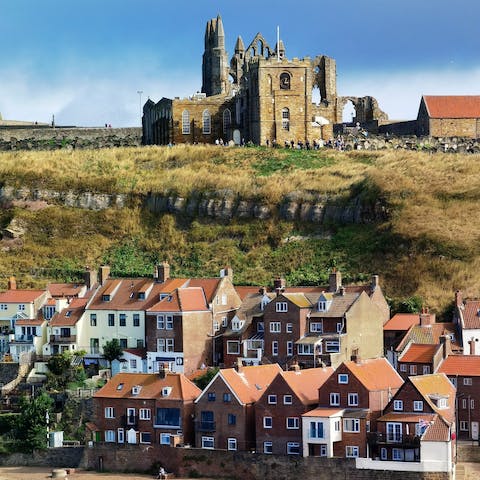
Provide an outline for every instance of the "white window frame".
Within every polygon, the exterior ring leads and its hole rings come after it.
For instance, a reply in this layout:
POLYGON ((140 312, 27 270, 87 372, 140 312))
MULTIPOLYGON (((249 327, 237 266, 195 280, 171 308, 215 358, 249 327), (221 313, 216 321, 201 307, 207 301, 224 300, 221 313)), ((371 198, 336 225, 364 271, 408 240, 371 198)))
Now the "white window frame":
POLYGON ((293 403, 293 399, 292 395, 284 395, 283 398, 283 404, 286 405, 292 405, 293 403))
POLYGON ((206 436, 202 436, 201 439, 201 448, 204 449, 214 449, 215 439, 214 437, 206 436))
POLYGON ((287 323, 285 328, 285 332, 288 333, 292 333, 293 331, 293 324, 291 323, 287 323))
POLYGON ((310 421, 309 430, 309 438, 319 439, 321 438, 325 438, 325 430, 323 422, 319 421, 310 421))
POLYGON ((417 412, 420 411, 420 412, 423 411, 423 401, 420 400, 419 402, 418 400, 413 402, 413 410, 417 412))
POLYGON ((283 313, 288 312, 288 302, 277 302, 276 305, 276 312, 279 313, 283 313))
POLYGON ((417 365, 415 364, 411 364, 409 369, 410 373, 410 375, 417 375, 417 365))
POLYGON ((403 461, 404 459, 404 453, 403 449, 397 448, 393 448, 392 451, 392 461, 403 461))
POLYGON ((273 452, 273 442, 269 441, 265 441, 264 443, 263 441, 263 453, 266 454, 272 454, 273 452))
POLYGON ((115 442, 115 431, 113 430, 106 430, 105 433, 105 442, 106 442, 110 443, 115 442))
POLYGON ((403 411, 403 400, 394 400, 393 405, 394 412, 395 411, 403 411))
POLYGON ((300 449, 300 443, 298 442, 287 442, 287 455, 299 455, 301 454, 300 449), (298 451, 292 451, 292 449, 298 449, 298 451))
POLYGON ((422 370, 422 374, 425 375, 429 374, 431 373, 430 369, 431 370, 429 365, 423 365, 422 370))
POLYGON ((287 341, 286 344, 286 350, 287 356, 293 356, 293 341, 287 341))
POLYGON ((157 330, 161 330, 165 329, 165 316, 163 315, 157 315, 157 330))
POLYGON ((466 386, 471 386, 472 384, 472 378, 470 377, 464 377, 463 380, 463 385, 466 386))
POLYGON ((264 416, 263 419, 263 428, 266 429, 272 429, 273 427, 273 418, 270 416, 264 416))
POLYGON ((151 444, 152 442, 152 433, 150 432, 140 432, 139 437, 139 443, 142 444, 151 444), (148 441, 144 439, 146 435, 149 435, 150 439, 148 441))
POLYGON ((151 410, 147 408, 140 408, 139 411, 139 419, 142 420, 151 420, 151 410))
POLYGON ((348 374, 338 374, 338 383, 341 384, 348 384, 349 380, 349 378, 348 374))
POLYGON ((169 433, 161 433, 160 436, 160 444, 163 445, 170 445, 171 441, 170 436, 172 435, 169 433))
POLYGON ((240 342, 238 341, 229 340, 228 342, 227 340, 227 354, 234 355, 239 355, 240 353, 240 342))
POLYGON ((227 450, 232 451, 236 451, 237 449, 237 439, 232 437, 227 439, 227 450))
POLYGON ((295 429, 299 429, 299 418, 297 417, 287 417, 286 420, 286 428, 289 430, 295 429))
POLYGON ((313 355, 314 351, 314 345, 312 344, 298 344, 297 347, 297 351, 299 355, 313 355))
POLYGON ((360 431, 360 420, 356 418, 344 418, 343 421, 343 430, 344 432, 353 433, 359 433, 360 431))
POLYGON ((358 406, 359 402, 359 397, 358 393, 348 393, 348 406, 358 406))
POLYGON ((173 315, 166 315, 165 322, 165 329, 168 330, 173 330, 174 324, 174 320, 173 315))
POLYGON ((468 421, 459 421, 460 425, 459 426, 461 431, 469 431, 469 425, 468 421))
POLYGON ((228 320, 227 316, 223 316, 222 315, 221 320, 222 327, 227 327, 228 325, 228 320))
POLYGON ((205 109, 202 113, 202 134, 206 135, 210 135, 211 133, 211 115, 208 109, 205 109))
POLYGON ((397 443, 401 441, 403 432, 403 427, 402 423, 398 422, 386 422, 386 432, 387 442, 393 442, 397 443))
POLYGON ((278 341, 272 341, 272 356, 278 356, 278 341))
POLYGON ((400 366, 400 371, 403 372, 407 372, 407 365, 403 363, 401 363, 400 366))
POLYGON ((346 458, 355 458, 359 457, 359 447, 357 446, 346 446, 345 449, 345 454, 346 458))
POLYGON ((310 325, 310 332, 313 333, 317 333, 322 334, 323 332, 323 322, 311 322, 310 325))
POLYGON ((190 127, 191 129, 190 122, 190 114, 188 110, 186 108, 182 113, 182 134, 190 134, 190 127))
POLYGON ((335 392, 331 392, 330 395, 330 406, 339 406, 340 404, 340 393, 335 392))
POLYGON ((118 428, 117 431, 117 442, 120 443, 124 443, 125 441, 125 432, 123 428, 118 428))
POLYGON ((276 405, 277 403, 277 395, 275 394, 269 394, 267 399, 268 403, 268 404, 272 405, 276 405))
POLYGON ((281 333, 281 322, 276 321, 274 322, 270 322, 269 327, 270 334, 271 333, 281 333))
POLYGON ((105 407, 105 412, 104 410, 105 418, 107 418, 111 419, 115 418, 115 411, 114 407, 105 407))
POLYGON ((380 451, 380 459, 383 460, 387 460, 388 456, 387 458, 387 449, 384 447, 382 447, 380 451))

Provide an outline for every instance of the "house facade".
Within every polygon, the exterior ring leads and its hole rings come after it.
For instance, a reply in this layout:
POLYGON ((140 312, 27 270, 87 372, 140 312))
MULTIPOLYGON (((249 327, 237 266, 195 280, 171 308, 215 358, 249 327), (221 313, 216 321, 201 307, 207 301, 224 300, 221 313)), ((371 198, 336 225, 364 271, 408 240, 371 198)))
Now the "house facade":
POLYGON ((472 299, 464 299, 460 290, 455 293, 455 306, 453 318, 454 323, 458 330, 464 355, 480 355, 480 300, 472 299))

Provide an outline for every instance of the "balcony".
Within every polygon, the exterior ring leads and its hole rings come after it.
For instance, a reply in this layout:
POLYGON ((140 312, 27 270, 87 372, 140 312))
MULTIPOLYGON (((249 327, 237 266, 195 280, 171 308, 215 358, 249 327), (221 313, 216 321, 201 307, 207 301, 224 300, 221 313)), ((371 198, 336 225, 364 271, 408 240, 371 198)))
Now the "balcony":
POLYGON ((76 343, 76 335, 63 336, 61 335, 50 335, 50 343, 53 344, 57 343, 58 344, 76 343))
POLYGON ((200 432, 215 432, 216 428, 216 422, 214 421, 196 421, 196 430, 200 432))
POLYGON ((380 445, 392 445, 397 446, 401 448, 416 448, 420 447, 420 437, 416 435, 387 434, 379 432, 371 432, 367 434, 367 441, 370 447, 373 448, 380 445))
POLYGON ((34 336, 32 335, 15 335, 14 342, 21 343, 32 343, 33 341, 34 336))

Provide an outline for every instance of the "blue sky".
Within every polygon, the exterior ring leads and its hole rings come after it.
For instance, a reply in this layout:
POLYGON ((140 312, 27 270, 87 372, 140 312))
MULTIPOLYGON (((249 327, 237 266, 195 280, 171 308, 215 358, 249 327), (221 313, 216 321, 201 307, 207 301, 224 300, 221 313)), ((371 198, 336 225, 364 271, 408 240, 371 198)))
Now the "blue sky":
POLYGON ((277 24, 289 58, 325 54, 337 60, 337 88, 340 95, 371 95, 379 99, 380 107, 393 119, 415 118, 421 94, 480 94, 480 2, 476 0, 312 0, 244 0, 240 2, 225 0, 87 0, 0 0, 0 29, 2 33, 0 71, 0 112, 4 119, 49 122, 54 114, 57 124, 131 126, 139 125, 140 95, 136 92, 142 91, 142 104, 148 97, 157 102, 161 97, 188 96, 201 88, 201 63, 205 22, 221 13, 224 23, 228 55, 232 55, 236 37, 241 34, 246 46, 258 31, 274 46, 277 24))

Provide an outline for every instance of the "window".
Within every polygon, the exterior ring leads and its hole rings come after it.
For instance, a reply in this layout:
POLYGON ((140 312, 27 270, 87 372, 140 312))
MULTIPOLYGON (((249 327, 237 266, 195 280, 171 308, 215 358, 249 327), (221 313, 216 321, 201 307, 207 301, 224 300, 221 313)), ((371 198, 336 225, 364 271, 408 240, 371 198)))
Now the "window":
POLYGON ((272 356, 278 356, 278 341, 273 341, 272 344, 272 356))
POLYGON ((126 326, 126 314, 119 314, 119 325, 122 326, 126 326))
POLYGON ((309 434, 310 438, 323 438, 324 436, 323 424, 324 423, 320 422, 311 421, 310 424, 309 434))
POLYGON ((234 414, 228 414, 227 421, 228 425, 236 425, 236 415, 234 414))
POLYGON ((424 365, 422 369, 423 376, 424 375, 430 374, 430 366, 426 365, 424 365))
POLYGON ((323 300, 319 300, 318 305, 318 310, 322 312, 327 310, 327 302, 323 300))
POLYGON ((182 134, 190 134, 190 115, 188 110, 184 110, 182 113, 182 134))
POLYGON ((118 427, 117 432, 118 443, 124 443, 125 438, 124 437, 124 430, 123 428, 119 428, 118 427))
POLYGON ((336 325, 336 332, 338 333, 342 333, 343 329, 344 329, 344 325, 343 322, 338 322, 336 325))
POLYGON ((208 401, 216 401, 216 393, 214 392, 209 392, 208 395, 208 401))
POLYGON ((287 323, 286 326, 286 333, 292 333, 293 331, 293 325, 291 323, 287 323))
POLYGON ((382 447, 380 452, 380 456, 381 460, 387 460, 387 449, 383 447, 382 447))
POLYGON ((138 314, 133 314, 133 326, 135 327, 139 327, 140 325, 140 314, 136 313, 138 314))
POLYGON ((339 406, 340 404, 340 394, 338 393, 330 393, 330 406, 339 406))
POLYGON ((257 325, 257 332, 263 333, 264 331, 264 322, 258 322, 257 325))
POLYGON ((223 131, 225 134, 228 130, 231 124, 231 113, 229 109, 225 109, 223 113, 223 131))
POLYGON ((150 444, 151 442, 151 433, 149 432, 140 432, 140 443, 143 444, 150 444))
POLYGON ((471 386, 472 384, 472 378, 469 377, 465 377, 463 380, 463 385, 466 386, 471 386))
POLYGON ((168 330, 172 330, 173 328, 173 316, 169 315, 167 315, 166 318, 165 328, 168 330))
POLYGON ((340 430, 340 420, 336 420, 334 423, 334 430, 337 432, 341 431, 340 430))
POLYGON ((157 408, 156 412, 155 425, 158 426, 167 426, 171 428, 180 428, 180 408, 157 408))
POLYGON ((139 416, 140 420, 150 420, 151 418, 151 413, 150 409, 142 408, 140 408, 139 411, 139 416))
POLYGON ((226 294, 222 294, 221 297, 221 304, 223 305, 227 305, 228 303, 228 298, 226 294))
POLYGON ((289 131, 290 123, 290 113, 288 108, 283 108, 282 111, 282 129, 288 131, 289 131))
POLYGON ((170 434, 168 433, 161 433, 160 436, 160 444, 165 445, 170 445, 170 434))
POLYGON ((157 341, 157 352, 173 352, 174 350, 174 339, 172 338, 158 338, 157 341))
POLYGON ((113 313, 109 313, 111 314, 108 314, 108 326, 115 326, 115 315, 113 313))
POLYGON ((287 417, 286 422, 286 428, 289 429, 299 429, 299 418, 297 417, 287 417))
POLYGON ((203 111, 202 118, 202 133, 205 134, 210 134, 211 132, 211 117, 210 113, 207 109, 203 111))
POLYGON ((404 457, 404 451, 401 449, 396 448, 392 449, 392 460, 397 461, 403 461, 404 457))
POLYGON ((349 379, 348 374, 339 374, 338 377, 338 383, 341 384, 348 384, 349 379))
POLYGON ((358 394, 359 393, 349 393, 348 396, 348 406, 358 406, 359 399, 358 394))
POLYGON ((135 370, 137 367, 137 360, 135 359, 130 359, 130 369, 135 370))
POLYGON ((102 301, 109 302, 111 300, 111 296, 108 294, 103 294, 102 297, 102 301))
POLYGON ((224 393, 223 396, 223 401, 227 403, 231 402, 232 397, 231 394, 232 393, 224 393))
MULTIPOLYGON (((145 300, 145 292, 139 292, 138 295, 138 299, 143 300, 145 300)), ((133 291, 132 294, 133 296, 133 291)))
POLYGON ((387 422, 386 424, 387 436, 387 441, 392 442, 400 442, 402 437, 402 425, 401 423, 391 422, 387 422))
POLYGON ((93 313, 91 314, 90 315, 90 325, 93 326, 97 326, 97 315, 93 313))
POLYGON ((222 327, 227 327, 228 325, 228 320, 226 316, 223 316, 222 319, 222 327))
POLYGON ((291 405, 293 403, 292 400, 292 396, 290 395, 284 395, 283 397, 283 401, 284 405, 291 405))
POLYGON ((8 305, 6 304, 0 304, 0 310, 6 311, 8 309, 8 305))
POLYGON ((201 442, 202 446, 202 448, 207 449, 214 449, 214 437, 210 437, 202 436, 201 442))
POLYGON ((239 341, 227 341, 227 353, 229 354, 238 355, 240 352, 240 345, 239 341))
POLYGON ((472 411, 475 407, 475 401, 474 399, 470 399, 470 409, 472 409, 472 411))
POLYGON ((292 356, 293 354, 293 341, 288 341, 287 340, 286 345, 287 356, 292 356))
POLYGON ((237 449, 237 442, 236 438, 228 438, 228 447, 227 447, 229 451, 236 451, 237 449))
POLYGON ((414 401, 413 403, 413 407, 414 411, 423 411, 423 401, 414 401))
POLYGON ((114 407, 106 407, 105 410, 105 418, 115 418, 114 407))
POLYGON ((213 324, 213 330, 214 332, 218 332, 220 330, 220 326, 218 322, 219 321, 214 321, 213 324))
POLYGON ((276 305, 276 312, 283 312, 283 313, 288 311, 288 303, 286 302, 277 302, 276 305))
POLYGON ((462 409, 466 409, 467 407, 467 401, 464 397, 462 400, 462 409))
POLYGON ((343 420, 343 428, 344 432, 351 432, 356 433, 360 432, 360 419, 348 418, 343 420))
POLYGON ((263 426, 265 429, 269 429, 272 428, 273 423, 272 421, 272 417, 263 417, 263 426))
POLYGON ((326 353, 338 353, 340 350, 340 346, 338 341, 326 341, 326 353))
POLYGON ((277 395, 271 394, 273 395, 268 395, 268 404, 277 404, 277 395))
POLYGON ((310 324, 310 332, 315 333, 319 333, 319 334, 323 333, 323 324, 320 322, 313 322, 311 323, 310 324))
POLYGON ((466 421, 460 421, 460 430, 463 431, 467 431, 469 430, 468 426, 468 422, 466 421))
POLYGON ((281 331, 281 323, 279 322, 270 322, 270 332, 273 333, 280 333, 281 331))
POLYGON ((115 442, 115 431, 113 430, 106 430, 105 433, 105 442, 115 442))
POLYGON ((310 355, 314 353, 314 345, 312 344, 300 344, 297 346, 298 354, 301 355, 310 355))
POLYGON ((410 375, 416 375, 417 373, 417 366, 415 365, 410 365, 410 375))
POLYGON ((346 446, 346 457, 349 458, 354 458, 359 456, 359 447, 357 446, 346 446))
POLYGON ((18 306, 18 310, 21 311, 25 311, 26 309, 26 305, 24 304, 19 304, 18 306))
POLYGON ((394 410, 397 411, 403 411, 403 401, 401 400, 394 400, 393 405, 394 410))
POLYGON ((263 443, 263 453, 266 454, 272 454, 273 452, 273 445, 271 441, 267 441, 263 443))
POLYGON ((287 442, 287 454, 290 455, 300 455, 300 444, 297 442, 287 442))
POLYGON ((400 371, 403 372, 407 372, 407 365, 405 364, 400 364, 400 371))

